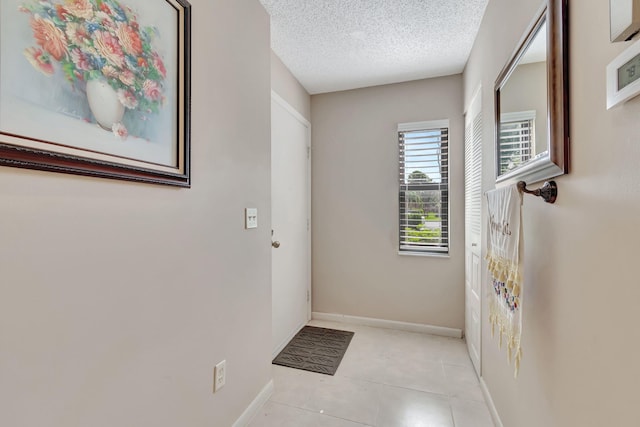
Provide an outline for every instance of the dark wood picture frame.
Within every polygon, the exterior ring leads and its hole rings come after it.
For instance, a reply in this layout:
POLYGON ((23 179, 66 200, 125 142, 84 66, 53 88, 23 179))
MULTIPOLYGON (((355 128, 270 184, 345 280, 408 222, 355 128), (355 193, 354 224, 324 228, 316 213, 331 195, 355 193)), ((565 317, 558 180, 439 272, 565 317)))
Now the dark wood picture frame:
MULTIPOLYGON (((170 152, 171 161, 160 162, 114 153, 103 152, 82 146, 68 144, 64 141, 55 141, 25 132, 18 133, 4 128, 10 120, 1 123, 4 116, 0 115, 0 165, 72 174, 183 187, 190 187, 190 114, 191 80, 191 4, 185 0, 153 0, 161 5, 153 6, 167 8, 163 13, 170 18, 165 20, 178 27, 169 34, 177 34, 177 38, 170 38, 172 58, 177 58, 177 64, 166 64, 166 70, 161 59, 153 72, 158 76, 158 69, 175 90, 168 97, 170 104, 171 130, 161 136, 163 146, 170 152), (166 72, 167 68, 175 71, 175 75, 166 72)), ((115 5, 114 9, 123 16, 125 9, 131 17, 135 11, 124 5, 127 0, 113 0, 109 2, 91 2, 95 6, 104 3, 115 5)), ((84 123, 80 120, 64 116, 63 120, 74 120, 89 131, 87 139, 99 127, 92 123, 84 123)), ((4 61, 17 61, 25 58, 6 57, 0 49, 0 67, 4 61)), ((37 39, 34 49, 46 52, 46 47, 37 39)), ((75 131, 73 138, 84 138, 82 132, 75 131)), ((33 118, 21 114, 27 124, 33 118)), ((10 101, 5 102, 5 110, 10 110, 10 101)), ((0 40, 7 35, 0 28, 0 40)), ((141 143, 152 143, 151 141, 138 138, 141 143)), ((31 27, 36 31, 33 23, 36 18, 31 17, 31 27)), ((153 61, 160 57, 153 51, 153 61)), ((137 31, 138 22, 130 26, 137 31)), ((32 126, 37 126, 38 122, 34 117, 32 126)), ((51 3, 63 3, 58 0, 51 0, 51 3)), ((141 45, 149 45, 144 38, 141 45)), ((0 89, 0 102, 4 94, 0 89)), ((125 145, 128 141, 116 141, 125 145)), ((7 2, 0 0, 8 8, 7 2)), ((150 109, 144 113, 152 114, 150 109)), ((5 77, 0 72, 0 79, 5 77)))

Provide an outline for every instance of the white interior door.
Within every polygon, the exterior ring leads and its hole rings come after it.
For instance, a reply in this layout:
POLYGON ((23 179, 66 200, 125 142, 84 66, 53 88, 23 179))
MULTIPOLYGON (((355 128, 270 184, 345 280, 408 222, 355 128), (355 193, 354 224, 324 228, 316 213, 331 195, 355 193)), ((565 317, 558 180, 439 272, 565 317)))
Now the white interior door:
POLYGON ((288 342, 310 319, 310 124, 296 111, 276 94, 272 92, 271 106, 272 112, 271 157, 272 183, 272 228, 273 232, 272 265, 272 347, 274 357, 288 342))
POLYGON ((481 261, 481 217, 482 195, 481 190, 482 168, 482 126, 481 103, 481 89, 479 88, 475 94, 465 116, 465 335, 470 357, 478 375, 481 376, 481 261))

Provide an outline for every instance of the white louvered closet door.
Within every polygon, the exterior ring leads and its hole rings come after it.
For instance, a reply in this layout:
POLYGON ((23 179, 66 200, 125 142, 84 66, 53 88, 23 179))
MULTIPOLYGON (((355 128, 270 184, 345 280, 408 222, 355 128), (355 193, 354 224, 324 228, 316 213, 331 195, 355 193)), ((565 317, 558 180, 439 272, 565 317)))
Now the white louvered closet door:
POLYGON ((481 187, 482 175, 482 125, 481 102, 481 90, 479 87, 473 98, 465 116, 465 334, 469 354, 478 375, 481 376, 481 272, 481 217, 482 195, 481 187))

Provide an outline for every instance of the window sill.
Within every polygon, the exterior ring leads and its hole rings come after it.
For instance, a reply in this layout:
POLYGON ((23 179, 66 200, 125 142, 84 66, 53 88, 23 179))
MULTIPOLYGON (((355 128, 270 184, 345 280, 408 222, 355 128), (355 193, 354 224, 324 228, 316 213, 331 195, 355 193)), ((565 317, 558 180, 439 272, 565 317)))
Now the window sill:
POLYGON ((448 253, 444 253, 424 252, 420 252, 402 251, 398 251, 398 255, 405 256, 427 257, 438 258, 450 258, 450 254, 448 253))

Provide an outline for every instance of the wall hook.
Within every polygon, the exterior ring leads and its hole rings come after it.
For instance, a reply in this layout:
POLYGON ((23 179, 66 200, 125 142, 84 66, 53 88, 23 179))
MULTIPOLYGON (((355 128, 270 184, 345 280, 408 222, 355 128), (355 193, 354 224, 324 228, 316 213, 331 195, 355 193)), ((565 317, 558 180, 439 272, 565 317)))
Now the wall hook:
POLYGON ((528 190, 526 187, 527 184, 523 181, 519 181, 517 184, 518 189, 523 192, 529 194, 536 195, 534 196, 542 197, 545 202, 550 203, 555 203, 557 196, 557 185, 555 181, 551 181, 545 182, 543 186, 535 190, 528 190))

